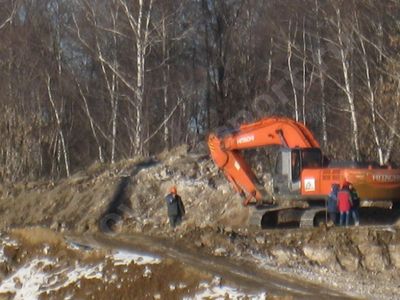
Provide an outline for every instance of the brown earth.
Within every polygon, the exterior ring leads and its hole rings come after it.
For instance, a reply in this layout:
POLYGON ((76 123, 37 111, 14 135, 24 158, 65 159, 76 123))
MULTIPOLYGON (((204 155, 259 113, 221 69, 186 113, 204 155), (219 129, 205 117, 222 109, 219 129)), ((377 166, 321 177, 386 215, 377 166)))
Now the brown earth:
POLYGON ((347 295, 330 290, 298 279, 293 281, 263 269, 256 269, 253 263, 242 260, 236 261, 230 257, 213 256, 204 251, 198 249, 191 244, 178 244, 173 240, 168 240, 130 233, 126 235, 110 236, 102 234, 69 234, 65 235, 42 228, 30 227, 11 231, 0 237, 0 265, 4 279, 4 285, 0 280, 0 299, 159 299, 289 299, 350 299, 347 295), (138 253, 150 253, 156 258, 157 262, 134 261, 116 262, 112 252, 117 249, 121 251, 131 250, 138 253), (30 238, 34 234, 39 234, 39 238, 30 238))
MULTIPOLYGON (((129 160, 110 166, 94 166, 87 171, 78 173, 70 178, 56 182, 33 182, 14 184, 3 184, 0 188, 0 228, 3 233, 11 234, 28 245, 36 245, 50 242, 57 247, 65 247, 61 233, 72 233, 76 236, 102 232, 116 238, 138 233, 182 245, 211 257, 226 257, 233 261, 253 264, 260 268, 276 271, 295 280, 305 280, 362 298, 383 299, 397 299, 400 294, 400 229, 399 225, 367 226, 342 228, 334 227, 326 228, 257 230, 245 228, 249 210, 241 206, 241 200, 233 191, 205 153, 188 153, 186 147, 180 147, 168 153, 164 153, 150 162, 137 167, 143 160, 129 160), (181 226, 175 232, 169 228, 164 200, 165 195, 172 184, 176 185, 185 205, 187 213, 181 226), (39 225, 53 230, 54 234, 35 229, 23 229, 39 225)), ((208 275, 200 274, 198 280, 208 275)), ((3 277, 8 273, 3 271, 3 277)))

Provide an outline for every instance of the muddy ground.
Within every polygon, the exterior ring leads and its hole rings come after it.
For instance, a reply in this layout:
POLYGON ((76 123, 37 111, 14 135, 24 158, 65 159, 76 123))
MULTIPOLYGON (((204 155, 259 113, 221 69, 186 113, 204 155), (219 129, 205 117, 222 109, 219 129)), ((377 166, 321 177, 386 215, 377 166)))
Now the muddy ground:
MULTIPOLYGON (((191 153, 183 146, 149 160, 136 160, 126 161, 110 166, 93 166, 66 179, 56 182, 45 181, 14 184, 3 184, 0 188, 0 227, 2 234, 4 258, 0 265, 0 278, 3 283, 11 278, 16 286, 23 286, 14 276, 21 266, 25 266, 39 257, 62 263, 38 262, 45 269, 61 269, 81 263, 88 267, 90 260, 104 263, 101 268, 85 279, 66 285, 56 289, 48 289, 37 297, 42 299, 77 298, 89 298, 93 295, 105 299, 122 288, 121 298, 160 299, 191 298, 210 288, 217 281, 225 280, 230 286, 243 287, 244 291, 229 290, 222 293, 237 298, 254 295, 263 298, 284 297, 309 299, 313 296, 321 298, 321 292, 327 291, 323 298, 350 297, 374 299, 398 299, 400 292, 400 227, 396 224, 375 225, 365 222, 359 227, 340 228, 323 226, 309 229, 285 229, 263 230, 246 227, 250 209, 242 207, 241 200, 231 189, 227 182, 204 152, 191 153), (163 256, 162 262, 152 267, 153 281, 142 281, 146 266, 131 264, 121 266, 113 264, 108 257, 106 248, 117 242, 133 243, 136 250, 139 246, 133 242, 144 238, 154 245, 168 245, 173 253, 183 253, 172 257, 168 256, 164 248, 150 246, 141 250, 163 256), (164 197, 171 185, 176 185, 185 205, 187 213, 183 223, 177 230, 171 230, 168 224, 164 197), (244 277, 235 277, 229 267, 246 266, 249 270, 244 277), (201 270, 200 264, 222 258, 219 268, 201 270), (164 273, 176 275, 180 283, 163 286, 164 273), (115 275, 118 280, 111 279, 99 286, 93 282, 100 273, 107 278, 115 275), (83 249, 70 249, 69 245, 82 240, 83 249), (189 262, 195 261, 196 253, 205 258, 196 265, 189 262), (252 271, 260 272, 261 281, 251 276, 252 271), (97 248, 93 248, 93 238, 97 241, 97 248), (46 228, 45 234, 36 227, 46 228), (7 240, 15 241, 8 245, 7 240)), ((0 295, 18 299, 16 292, 4 293, 0 285, 0 295)), ((375 212, 368 211, 368 216, 372 217, 375 212)))

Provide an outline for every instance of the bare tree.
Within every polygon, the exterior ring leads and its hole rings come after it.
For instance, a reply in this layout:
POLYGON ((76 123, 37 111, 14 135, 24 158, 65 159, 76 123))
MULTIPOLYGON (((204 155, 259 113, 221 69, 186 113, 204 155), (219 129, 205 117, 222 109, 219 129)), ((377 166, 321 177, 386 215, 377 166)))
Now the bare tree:
MULTIPOLYGON (((168 109, 169 105, 168 96, 168 89, 170 69, 169 62, 168 63, 169 55, 169 50, 167 47, 168 36, 168 32, 166 22, 167 22, 165 16, 164 16, 161 22, 162 26, 161 25, 162 35, 162 54, 164 66, 162 71, 163 75, 163 91, 164 113, 164 120, 167 120, 168 116, 168 109)), ((169 126, 168 121, 165 121, 163 135, 164 145, 166 149, 169 149, 169 126)))
POLYGON ((208 0, 179 2, 146 0, 7 0, 2 2, 0 13, 0 90, 0 111, 4 117, 0 122, 0 136, 4 142, 0 147, 0 175, 16 180, 28 176, 71 175, 77 166, 84 167, 95 161, 115 161, 134 155, 150 155, 169 147, 194 140, 213 127, 226 124, 237 125, 247 121, 248 115, 280 114, 305 122, 322 139, 321 143, 332 155, 340 159, 377 157, 382 165, 391 158, 398 162, 400 135, 398 131, 400 106, 399 70, 400 29, 397 22, 400 5, 396 2, 324 1, 312 0, 302 1, 208 0), (335 145, 339 138, 339 129, 348 124, 352 141, 338 149, 335 145), (283 72, 288 78, 278 77, 283 72), (240 113, 241 117, 229 122, 240 113))
POLYGON ((306 59, 306 50, 307 48, 306 43, 306 39, 305 20, 305 16, 303 16, 302 31, 303 54, 302 65, 302 115, 302 120, 305 125, 306 123, 306 59))
POLYGON ((58 108, 57 107, 53 98, 52 90, 51 85, 51 79, 49 74, 47 74, 46 84, 47 88, 48 96, 50 102, 56 119, 57 127, 62 149, 60 149, 62 152, 64 159, 64 164, 67 177, 71 176, 70 175, 70 170, 68 154, 68 150, 66 145, 64 133, 62 127, 62 120, 60 114, 60 109, 58 108))
POLYGON ((149 44, 148 45, 150 32, 149 27, 152 8, 153 0, 138 0, 138 11, 137 16, 134 16, 134 10, 129 7, 127 0, 119 0, 124 12, 128 19, 131 30, 135 37, 136 55, 136 92, 136 126, 134 142, 134 149, 135 154, 139 154, 143 153, 142 135, 143 117, 143 107, 145 92, 145 59, 149 44))
POLYGON ((84 91, 83 90, 80 83, 76 79, 77 88, 78 86, 79 93, 84 103, 84 109, 89 121, 91 130, 94 138, 96 142, 98 151, 98 158, 101 163, 105 163, 103 152, 103 148, 100 142, 100 140, 97 133, 96 128, 94 117, 92 115, 89 107, 87 98, 84 91))
POLYGON ((375 96, 372 85, 369 65, 368 58, 363 38, 359 36, 359 39, 362 51, 362 60, 364 64, 365 70, 366 82, 369 95, 369 103, 371 111, 371 123, 374 140, 376 145, 378 154, 379 162, 382 166, 384 163, 383 150, 381 142, 378 134, 377 127, 375 96))
MULTIPOLYGON (((118 84, 117 77, 115 72, 109 72, 105 62, 104 55, 99 41, 99 37, 96 30, 95 33, 96 48, 98 57, 103 58, 100 61, 101 69, 105 80, 111 106, 111 122, 112 126, 111 135, 111 157, 110 159, 111 163, 115 163, 116 153, 117 132, 118 112, 119 105, 118 88, 118 84)), ((115 5, 115 1, 110 1, 113 5, 109 12, 111 17, 111 26, 110 30, 112 34, 112 44, 110 48, 111 56, 111 61, 112 69, 117 70, 117 31, 118 33, 117 25, 119 14, 119 9, 115 5)), ((96 15, 93 9, 92 11, 92 18, 94 22, 95 27, 98 27, 96 20, 96 15)))
POLYGON ((321 31, 319 19, 320 17, 320 12, 318 0, 315 0, 316 18, 316 54, 318 69, 320 85, 321 110, 322 132, 322 143, 325 149, 327 146, 328 141, 327 128, 326 103, 325 94, 325 82, 323 66, 321 46, 321 40, 320 31, 321 31))
POLYGON ((350 61, 349 53, 352 46, 352 31, 344 32, 343 27, 344 27, 341 16, 341 11, 339 7, 335 8, 336 16, 336 22, 337 36, 340 58, 342 66, 342 70, 344 79, 344 90, 348 101, 349 109, 351 117, 352 133, 355 154, 355 158, 358 162, 361 159, 359 143, 358 139, 359 139, 358 125, 353 91, 351 86, 350 61))
POLYGON ((297 22, 292 37, 292 22, 290 19, 289 24, 288 32, 287 47, 287 63, 289 72, 289 76, 292 88, 294 104, 295 121, 299 121, 299 108, 297 95, 295 79, 294 77, 292 65, 292 49, 295 45, 295 43, 297 32, 297 22))

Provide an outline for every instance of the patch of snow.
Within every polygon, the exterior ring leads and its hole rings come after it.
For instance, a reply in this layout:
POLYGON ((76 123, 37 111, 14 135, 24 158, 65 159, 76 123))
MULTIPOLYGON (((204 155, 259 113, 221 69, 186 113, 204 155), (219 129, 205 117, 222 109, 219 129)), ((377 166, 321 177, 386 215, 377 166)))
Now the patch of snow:
POLYGON ((201 187, 207 186, 208 182, 204 179, 203 180, 195 179, 188 179, 186 178, 179 181, 179 184, 185 187, 185 188, 196 187, 201 187))
POLYGON ((68 248, 72 250, 89 251, 93 250, 94 248, 94 247, 87 245, 83 244, 73 241, 67 241, 68 248))
POLYGON ((123 250, 119 250, 108 257, 114 262, 114 265, 127 265, 133 262, 134 264, 139 265, 158 264, 162 261, 157 257, 145 254, 136 253, 128 251, 123 250))
POLYGON ((0 263, 6 262, 6 259, 4 253, 4 246, 1 246, 0 249, 0 263))
POLYGON ((209 288, 209 284, 206 282, 202 282, 199 284, 199 288, 203 289, 207 288, 208 289, 209 288))
POLYGON ((19 246, 19 243, 16 241, 8 237, 4 237, 1 242, 2 242, 3 245, 8 246, 19 246))
POLYGON ((70 300, 74 299, 73 296, 74 295, 69 294, 65 296, 64 300, 70 300))
POLYGON ((83 278, 92 279, 101 279, 103 266, 99 264, 92 266, 85 266, 75 265, 75 267, 61 268, 57 268, 55 261, 45 258, 36 258, 22 266, 13 274, 3 281, 0 285, 0 293, 15 293, 14 300, 23 299, 38 299, 42 293, 47 293, 58 290, 71 284, 75 283, 79 284, 79 280, 83 278))
POLYGON ((187 285, 183 283, 179 283, 178 287, 179 289, 183 289, 187 287, 187 285))
POLYGON ((53 263, 48 259, 35 259, 19 269, 11 276, 2 282, 0 286, 0 293, 15 293, 14 300, 23 299, 37 299, 40 293, 39 292, 41 285, 45 284, 47 275, 43 272, 42 272, 45 267, 53 263))
POLYGON ((0 240, 0 263, 4 262, 8 261, 7 260, 4 253, 4 248, 7 246, 13 246, 15 247, 20 245, 16 242, 17 241, 11 239, 8 237, 1 237, 0 240))
POLYGON ((43 253, 46 255, 49 253, 50 247, 49 245, 45 245, 43 249, 43 253))
POLYGON ((252 259, 256 262, 256 264, 261 266, 264 267, 268 267, 274 265, 274 258, 269 255, 253 253, 254 254, 251 254, 252 259))
POLYGON ((110 282, 116 282, 118 278, 117 274, 113 273, 110 278, 109 281, 110 282))
POLYGON ((152 274, 152 273, 151 269, 147 266, 146 266, 144 271, 143 273, 143 277, 146 278, 150 278, 152 274))
POLYGON ((158 293, 153 295, 153 299, 154 299, 156 300, 161 299, 161 295, 158 293))
POLYGON ((202 282, 204 283, 200 283, 199 288, 204 289, 193 296, 183 298, 186 300, 193 299, 204 299, 223 300, 228 298, 231 299, 250 299, 254 300, 261 299, 263 300, 267 298, 267 293, 263 292, 257 294, 253 294, 245 293, 235 288, 226 286, 210 286, 209 284, 202 282))
POLYGON ((173 291, 179 289, 183 289, 187 287, 187 285, 183 283, 178 283, 180 284, 175 283, 171 283, 169 286, 170 291, 173 291))

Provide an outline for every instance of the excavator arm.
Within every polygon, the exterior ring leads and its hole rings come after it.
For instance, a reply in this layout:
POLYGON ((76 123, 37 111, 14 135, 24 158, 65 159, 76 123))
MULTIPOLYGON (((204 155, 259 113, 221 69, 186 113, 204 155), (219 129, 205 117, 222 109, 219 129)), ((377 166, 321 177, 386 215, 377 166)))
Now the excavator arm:
POLYGON ((236 191, 246 197, 244 204, 246 205, 253 199, 260 201, 268 199, 268 197, 257 184, 256 176, 240 152, 241 150, 273 145, 279 145, 289 148, 320 148, 319 144, 315 139, 312 134, 303 124, 287 118, 272 117, 262 119, 254 123, 244 124, 237 129, 220 133, 213 133, 209 135, 208 144, 212 158, 218 167, 223 170, 225 175, 231 183, 236 191))

